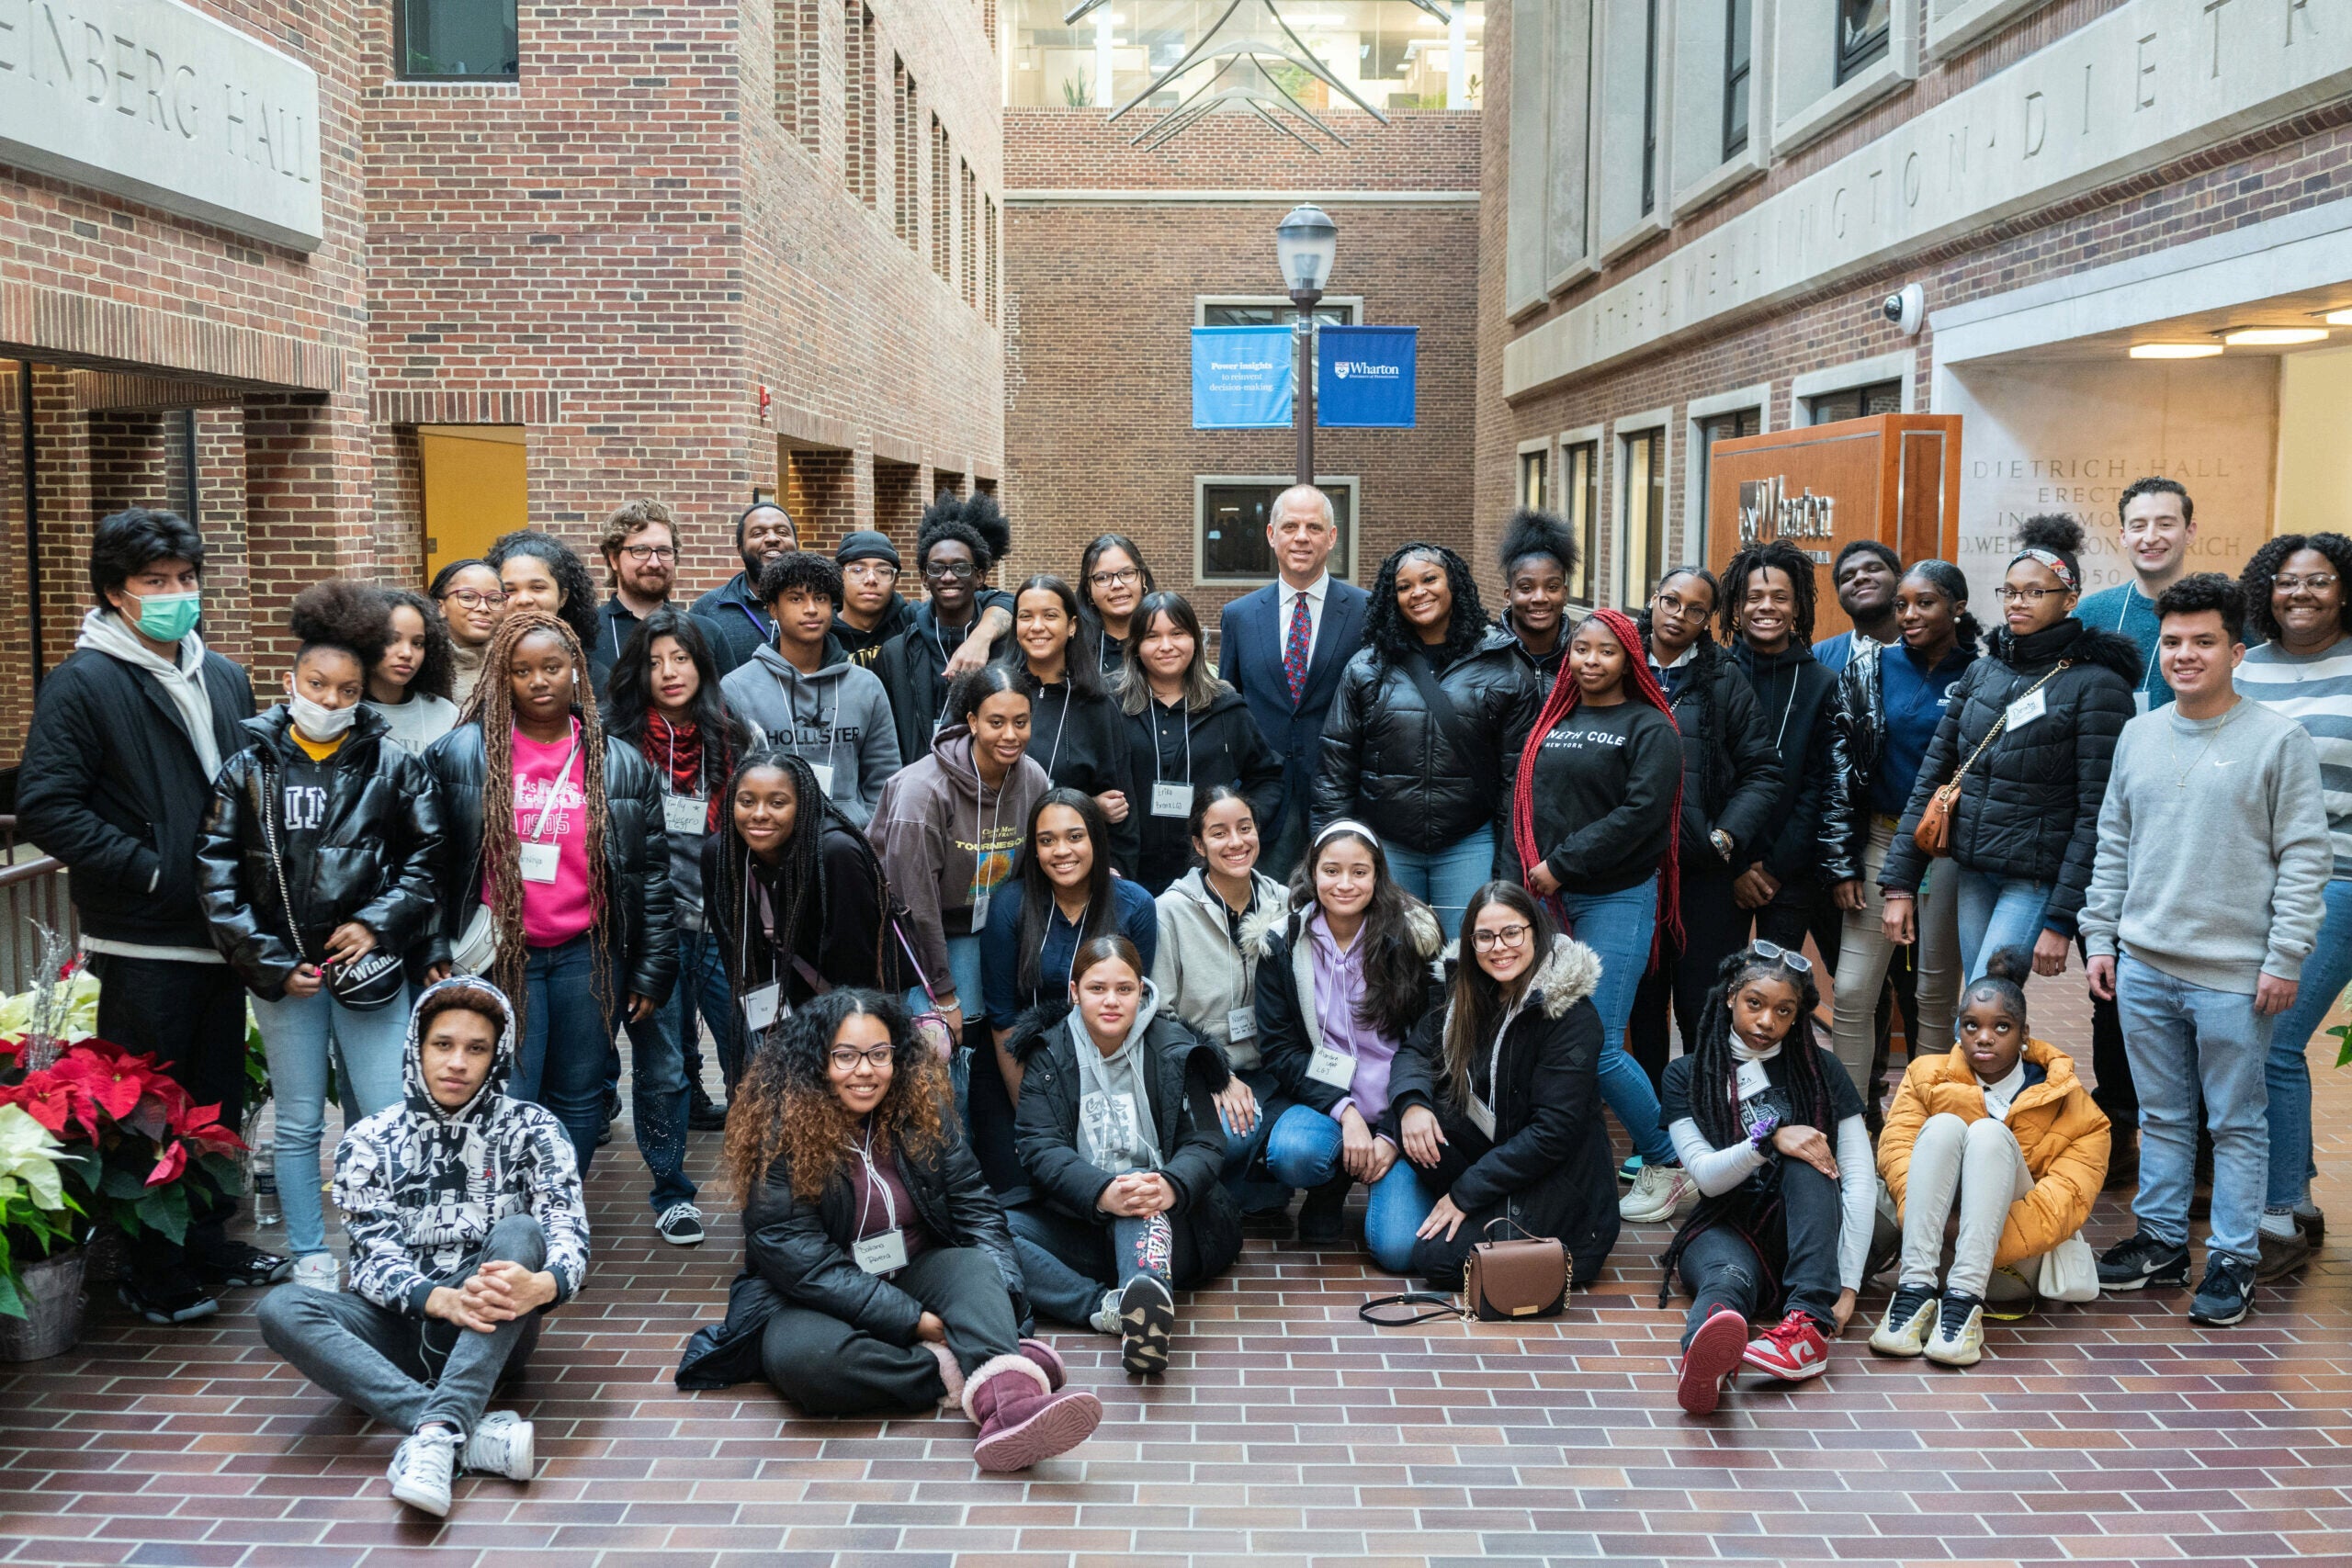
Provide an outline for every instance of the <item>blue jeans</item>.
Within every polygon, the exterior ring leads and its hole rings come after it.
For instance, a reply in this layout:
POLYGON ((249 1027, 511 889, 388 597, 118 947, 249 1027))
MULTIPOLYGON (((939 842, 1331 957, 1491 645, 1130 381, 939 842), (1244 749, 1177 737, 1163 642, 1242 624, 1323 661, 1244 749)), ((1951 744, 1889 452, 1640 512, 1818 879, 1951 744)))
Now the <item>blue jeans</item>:
POLYGON ((1955 861, 1938 868, 1938 874, 1952 874, 1955 880, 1963 987, 1981 977, 1992 955, 2010 947, 2032 948, 2043 929, 2044 913, 2055 885, 1972 871, 1955 861))
POLYGON ((1138 1218, 1103 1216, 1106 1223, 1095 1224, 1039 1201, 1016 1206, 1006 1213, 1032 1307, 1037 1314, 1076 1325, 1088 1325, 1108 1290, 1122 1288, 1136 1276, 1148 1274, 1172 1288, 1172 1220, 1165 1214, 1138 1218))
POLYGON ((1340 1123, 1330 1116, 1303 1105, 1291 1105, 1270 1120, 1264 1145, 1264 1163, 1270 1175, 1285 1188, 1309 1190, 1324 1185, 1339 1174, 1343 1140, 1340 1123))
POLYGON ((1457 936, 1470 897, 1479 886, 1491 880, 1495 852, 1493 827, 1484 825, 1454 843, 1429 852, 1416 851, 1393 842, 1385 847, 1391 873, 1399 886, 1432 908, 1449 942, 1457 936))
POLYGON ((698 1021, 709 1024, 727 1094, 730 1099, 744 1065, 741 1057, 743 1036, 740 1010, 735 1007, 721 944, 710 932, 679 928, 676 932, 680 964, 678 976, 670 999, 654 1015, 677 1047, 683 1075, 689 1090, 700 1078, 702 1064, 698 1045, 698 1021))
POLYGON ((1281 1093, 1277 1076, 1263 1066, 1248 1069, 1235 1069, 1234 1076, 1249 1087, 1256 1100, 1258 1114, 1249 1132, 1237 1132, 1222 1109, 1218 1113, 1227 1145, 1221 1179, 1244 1213, 1258 1213, 1286 1206, 1292 1187, 1265 1174, 1261 1164, 1276 1121, 1295 1106, 1281 1093))
MULTIPOLYGON (((608 1016, 596 1005, 594 937, 585 934, 553 948, 529 948, 525 971, 525 1023, 522 1046, 508 1093, 514 1098, 543 1104, 561 1122, 571 1139, 580 1173, 584 1179, 592 1167, 604 1118, 607 1060, 626 996, 614 995, 615 1016, 608 1016)), ((653 1179, 650 1204, 657 1213, 678 1201, 691 1201, 697 1189, 683 1174, 688 1098, 682 1060, 659 1014, 628 1027, 632 1054, 632 1111, 638 1145, 653 1179)))
MULTIPOLYGON (((980 939, 976 935, 946 937, 945 943, 955 992, 965 1016, 964 1043, 969 1048, 957 1050, 950 1065, 952 1088, 959 1122, 969 1127, 970 1049, 989 1048, 990 1040, 982 997, 984 962, 980 939)), ((921 985, 908 989, 903 1001, 912 1014, 929 1010, 932 1004, 921 985)), ((942 976, 927 976, 933 988, 943 985, 942 976)), ((1007 896, 1018 896, 1017 888, 1007 896)))
POLYGON ((276 1106, 273 1158, 290 1252, 297 1257, 326 1252, 320 1163, 331 1047, 347 1125, 401 1100, 410 1001, 408 995, 369 1012, 346 1009, 322 990, 309 998, 252 998, 252 1008, 263 1038, 276 1106))
POLYGON ((1400 1155, 1389 1170, 1369 1191, 1366 1217, 1366 1243, 1377 1264, 1385 1273, 1409 1274, 1417 1242, 1417 1228, 1428 1218, 1442 1190, 1430 1177, 1400 1155))
POLYGON ((2312 1087, 2306 1051, 2311 1039, 2352 980, 2352 880, 2335 879, 2325 885, 2324 919, 2313 949, 2303 964, 2295 1004, 2273 1021, 2267 1071, 2269 1162, 2267 1206, 2289 1209, 2304 1201, 2316 1171, 2312 1152, 2312 1087))
POLYGON ((2142 1165, 2133 1210, 2141 1228, 2168 1245, 2186 1246, 2194 1169, 2199 1090, 2215 1147, 2208 1253, 2232 1255, 2252 1265, 2257 1258, 2256 1232, 2269 1174, 2267 1071, 2273 1021, 2255 1012, 2255 996, 2193 986, 2124 953, 2117 964, 2117 1000, 2141 1108, 2142 1165))
POLYGON ((1626 1031, 1636 991, 1647 969, 1657 918, 1657 880, 1655 874, 1636 886, 1606 895, 1561 894, 1557 900, 1571 935, 1594 950, 1601 964, 1600 978, 1592 998, 1606 1032, 1599 1068, 1602 1096, 1626 1131, 1634 1149, 1645 1163, 1674 1164, 1672 1147, 1661 1126, 1657 1093, 1647 1074, 1625 1048, 1626 1031))
MULTIPOLYGON (((1311 1190, 1344 1177, 1340 1124, 1328 1114, 1294 1104, 1276 1120, 1266 1141, 1267 1168, 1286 1186, 1311 1190)), ((1384 1270, 1404 1273, 1413 1249, 1415 1230, 1433 1208, 1440 1191, 1429 1188, 1401 1153, 1385 1176, 1370 1189, 1366 1218, 1366 1242, 1384 1270)))

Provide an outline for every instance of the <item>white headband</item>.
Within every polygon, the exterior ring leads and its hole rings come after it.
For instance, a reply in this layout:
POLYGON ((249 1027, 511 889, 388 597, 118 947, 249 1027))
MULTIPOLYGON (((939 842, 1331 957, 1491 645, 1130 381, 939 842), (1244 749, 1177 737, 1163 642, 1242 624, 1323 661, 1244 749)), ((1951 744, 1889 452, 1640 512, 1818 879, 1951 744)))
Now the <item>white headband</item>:
POLYGON ((1354 819, 1343 818, 1334 820, 1314 836, 1311 848, 1317 850, 1335 833, 1351 832, 1363 838, 1376 849, 1382 847, 1379 837, 1365 825, 1354 819))

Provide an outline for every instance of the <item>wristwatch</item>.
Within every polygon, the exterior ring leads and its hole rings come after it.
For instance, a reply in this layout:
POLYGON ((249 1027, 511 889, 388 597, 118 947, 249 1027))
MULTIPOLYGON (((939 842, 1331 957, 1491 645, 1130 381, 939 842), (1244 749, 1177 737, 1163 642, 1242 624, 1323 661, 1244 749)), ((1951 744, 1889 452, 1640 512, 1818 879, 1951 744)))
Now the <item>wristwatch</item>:
POLYGON ((1720 829, 1710 831, 1710 840, 1719 854, 1726 863, 1730 862, 1735 845, 1732 837, 1725 831, 1720 829))

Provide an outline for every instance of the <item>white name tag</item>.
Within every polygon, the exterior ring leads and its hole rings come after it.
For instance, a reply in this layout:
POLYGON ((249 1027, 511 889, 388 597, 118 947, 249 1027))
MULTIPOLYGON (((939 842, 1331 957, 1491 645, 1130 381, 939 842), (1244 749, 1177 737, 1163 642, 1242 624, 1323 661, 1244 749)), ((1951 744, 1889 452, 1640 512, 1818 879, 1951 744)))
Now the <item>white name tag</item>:
POLYGON ((1356 1061, 1353 1055, 1328 1044, 1315 1048, 1307 1071, 1310 1077, 1320 1083, 1344 1089, 1351 1086, 1356 1061))
POLYGON ((890 1273, 905 1267, 909 1259, 902 1229, 894 1228, 855 1242, 853 1247, 853 1258, 860 1269, 870 1274, 882 1275, 890 1273))
POLYGON ((1466 1110, 1469 1119, 1490 1142, 1495 1137, 1496 1126, 1495 1112, 1474 1094, 1470 1098, 1466 1110))
POLYGON ((991 893, 987 890, 975 895, 972 904, 970 924, 975 934, 985 930, 988 921, 991 893))
POLYGON ((1228 1041, 1234 1043, 1244 1043, 1255 1040, 1257 1030, 1254 1009, 1246 1007, 1228 1010, 1228 1041))
POLYGON ((745 994, 741 999, 741 1006, 747 1027, 755 1032, 764 1030, 774 1021, 782 1007, 780 982, 772 982, 745 994))
POLYGON ((828 763, 810 763, 821 794, 831 796, 833 789, 834 765, 828 763))
POLYGON ((1763 1093, 1770 1087, 1767 1071, 1760 1062, 1742 1060, 1738 1063, 1736 1070, 1736 1085, 1738 1097, 1744 1100, 1763 1093))
POLYGON ((674 834, 702 834, 707 821, 707 800, 706 796, 672 794, 663 795, 664 831, 674 834))
POLYGON ((540 884, 552 884, 557 880, 560 860, 560 847, 554 842, 542 843, 526 840, 520 845, 519 863, 521 875, 525 881, 540 884))
POLYGON ((2152 694, 2143 689, 2135 693, 2133 697, 2135 712, 2135 716, 2143 716, 2152 711, 2152 694))
POLYGON ((2012 702, 2007 708, 2007 727, 2011 732, 2022 728, 2044 716, 2047 707, 2046 697, 2041 691, 2034 691, 2012 702))
POLYGON ((1179 782, 1158 782, 1153 784, 1150 810, 1153 817, 1182 820, 1189 818, 1193 792, 1190 784, 1179 782))

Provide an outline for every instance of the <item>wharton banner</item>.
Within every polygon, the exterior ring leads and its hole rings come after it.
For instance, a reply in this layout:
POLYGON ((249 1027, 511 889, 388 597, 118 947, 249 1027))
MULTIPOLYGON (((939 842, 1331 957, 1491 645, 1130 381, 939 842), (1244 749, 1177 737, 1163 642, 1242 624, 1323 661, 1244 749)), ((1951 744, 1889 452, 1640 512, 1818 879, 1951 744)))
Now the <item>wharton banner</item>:
POLYGON ((1198 327, 1193 329, 1193 421, 1194 429, 1288 428, 1293 418, 1295 334, 1290 325, 1198 327))
POLYGON ((1416 420, 1417 327, 1386 325, 1359 326, 1325 325, 1319 329, 1318 376, 1317 386, 1317 424, 1331 428, 1414 428, 1416 420))

